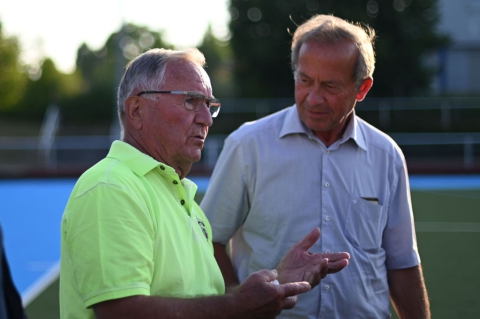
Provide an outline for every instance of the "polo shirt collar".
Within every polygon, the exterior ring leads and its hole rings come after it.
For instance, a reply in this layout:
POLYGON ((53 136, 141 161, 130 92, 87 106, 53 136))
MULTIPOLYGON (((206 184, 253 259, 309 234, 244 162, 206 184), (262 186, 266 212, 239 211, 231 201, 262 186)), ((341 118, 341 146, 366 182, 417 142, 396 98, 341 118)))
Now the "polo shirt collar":
MULTIPOLYGON (((314 136, 313 132, 304 125, 299 116, 296 104, 287 111, 284 121, 283 125, 280 131, 279 138, 282 138, 287 135, 291 134, 295 134, 302 133, 310 136, 314 136)), ((341 144, 351 139, 360 147, 365 150, 367 149, 364 136, 362 132, 359 127, 358 118, 355 114, 355 108, 352 113, 352 119, 349 123, 344 133, 339 142, 341 144)))
MULTIPOLYGON (((135 174, 139 176, 143 176, 155 168, 162 164, 150 156, 140 151, 131 145, 119 140, 113 142, 107 157, 116 159, 123 163, 131 169, 135 174)), ((170 169, 174 172, 173 168, 172 168, 167 165, 163 164, 166 169, 170 169)))

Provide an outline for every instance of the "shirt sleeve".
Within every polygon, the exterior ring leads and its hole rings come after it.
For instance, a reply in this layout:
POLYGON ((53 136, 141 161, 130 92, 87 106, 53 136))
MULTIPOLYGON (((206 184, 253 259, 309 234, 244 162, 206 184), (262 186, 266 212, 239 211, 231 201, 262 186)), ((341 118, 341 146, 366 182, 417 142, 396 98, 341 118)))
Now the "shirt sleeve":
POLYGON ((242 148, 231 134, 226 140, 222 151, 218 159, 213 172, 205 195, 200 206, 205 213, 211 225, 213 234, 213 242, 226 244, 245 220, 247 216, 249 209, 248 191, 246 185, 246 178, 243 172, 253 167, 246 167, 242 148))
POLYGON ((397 161, 395 179, 391 187, 391 198, 388 210, 388 220, 383 236, 383 246, 387 255, 386 263, 387 269, 400 269, 412 267, 418 265, 420 262, 415 231, 414 220, 410 194, 410 190, 406 165, 403 155, 400 153, 400 159, 397 161))
POLYGON ((70 211, 65 215, 68 225, 66 229, 65 242, 78 286, 86 307, 90 307, 95 304, 102 301, 136 295, 150 295, 150 285, 153 274, 153 241, 155 231, 151 218, 145 205, 140 199, 130 192, 117 185, 105 184, 101 183, 75 199, 70 211))

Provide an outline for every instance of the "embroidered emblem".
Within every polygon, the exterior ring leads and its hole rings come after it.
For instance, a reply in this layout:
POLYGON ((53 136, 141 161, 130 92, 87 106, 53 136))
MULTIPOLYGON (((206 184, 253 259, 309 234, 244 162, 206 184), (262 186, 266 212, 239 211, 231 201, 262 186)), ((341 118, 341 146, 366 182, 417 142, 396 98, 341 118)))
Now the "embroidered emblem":
POLYGON ((198 224, 201 228, 204 235, 207 240, 208 240, 208 234, 206 230, 206 227, 203 221, 197 217, 197 220, 198 224))

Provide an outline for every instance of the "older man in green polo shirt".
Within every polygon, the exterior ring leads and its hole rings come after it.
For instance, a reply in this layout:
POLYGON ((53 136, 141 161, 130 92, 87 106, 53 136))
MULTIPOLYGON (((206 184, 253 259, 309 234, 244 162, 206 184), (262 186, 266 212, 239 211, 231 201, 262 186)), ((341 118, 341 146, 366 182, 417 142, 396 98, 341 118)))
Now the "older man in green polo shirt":
POLYGON ((205 61, 203 55, 196 49, 181 51, 152 49, 130 62, 120 84, 118 96, 118 109, 122 132, 122 140, 113 143, 107 157, 83 174, 77 182, 65 210, 62 222, 60 293, 61 318, 274 318, 281 310, 295 306, 297 294, 306 292, 319 283, 326 274, 337 272, 348 264, 348 253, 337 253, 326 256, 307 251, 320 236, 319 229, 315 229, 289 251, 276 270, 264 270, 253 274, 234 291, 226 294, 222 275, 214 257, 210 224, 194 199, 197 186, 186 178, 192 164, 200 159, 206 136, 221 103, 213 97, 209 78, 203 68, 205 61))

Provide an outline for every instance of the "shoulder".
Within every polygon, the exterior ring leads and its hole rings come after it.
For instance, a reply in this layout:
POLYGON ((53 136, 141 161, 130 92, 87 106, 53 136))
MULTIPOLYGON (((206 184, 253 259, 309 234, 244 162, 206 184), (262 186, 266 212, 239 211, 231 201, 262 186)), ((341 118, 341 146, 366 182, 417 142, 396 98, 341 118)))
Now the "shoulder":
POLYGON ((83 173, 78 180, 75 186, 75 192, 77 196, 80 196, 99 186, 104 186, 108 188, 114 188, 118 189, 125 188, 126 186, 139 183, 139 178, 127 166, 117 159, 109 158, 105 158, 83 173))
POLYGON ((244 123, 236 130, 227 137, 227 140, 232 143, 244 143, 248 141, 254 141, 259 139, 263 139, 278 138, 279 135, 285 120, 285 118, 289 111, 293 107, 288 107, 286 108, 257 120, 244 123))
POLYGON ((390 136, 379 129, 373 126, 357 116, 357 121, 359 130, 363 136, 368 149, 384 153, 390 157, 394 158, 398 165, 404 161, 404 156, 402 151, 398 145, 390 136))

